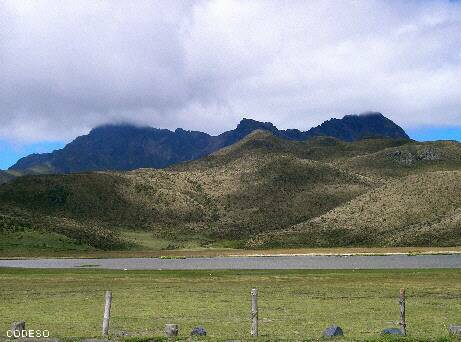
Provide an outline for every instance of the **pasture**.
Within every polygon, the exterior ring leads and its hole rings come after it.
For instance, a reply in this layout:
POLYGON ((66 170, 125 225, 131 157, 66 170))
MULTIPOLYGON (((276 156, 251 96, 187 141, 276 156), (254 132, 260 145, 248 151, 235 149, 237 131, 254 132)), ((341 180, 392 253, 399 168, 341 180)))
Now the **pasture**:
POLYGON ((0 269, 0 330, 3 336, 13 321, 25 320, 29 329, 48 329, 52 337, 69 338, 100 337, 104 302, 104 291, 110 289, 113 293, 112 313, 110 331, 112 338, 139 338, 162 337, 165 323, 175 323, 180 325, 180 337, 186 338, 194 326, 204 325, 208 333, 207 339, 212 341, 231 339, 250 340, 250 289, 255 286, 259 291, 260 340, 306 340, 319 338, 324 328, 332 324, 338 324, 343 328, 346 340, 375 340, 384 327, 397 327, 399 316, 398 296, 400 287, 407 288, 407 326, 409 339, 422 341, 447 337, 447 325, 461 322, 461 270, 453 269, 431 270, 305 270, 233 271, 123 271, 87 269, 43 270, 7 269, 0 269))

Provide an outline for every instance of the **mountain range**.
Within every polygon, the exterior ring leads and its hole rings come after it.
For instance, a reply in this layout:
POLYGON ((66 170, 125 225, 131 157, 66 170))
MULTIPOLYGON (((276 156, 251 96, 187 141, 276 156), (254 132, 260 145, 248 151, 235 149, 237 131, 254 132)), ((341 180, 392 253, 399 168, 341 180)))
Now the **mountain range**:
POLYGON ((67 173, 108 170, 117 171, 125 171, 143 168, 163 168, 175 164, 201 158, 224 147, 234 144, 255 130, 259 129, 271 132, 275 136, 289 140, 302 141, 318 136, 329 136, 345 141, 355 141, 367 137, 380 137, 409 139, 403 129, 380 113, 371 112, 358 115, 347 115, 340 119, 333 119, 326 121, 320 125, 304 132, 297 129, 278 130, 272 123, 255 121, 250 119, 243 119, 235 129, 223 133, 217 136, 212 136, 206 133, 195 131, 189 131, 179 128, 174 131, 149 127, 139 127, 125 124, 115 125, 107 125, 95 128, 87 135, 78 137, 62 149, 47 153, 29 155, 19 160, 0 176, 5 181, 10 179, 15 175, 22 174, 67 173))
POLYGON ((452 246, 461 244, 461 143, 452 141, 417 142, 410 139, 401 128, 377 112, 329 120, 306 132, 295 130, 279 130, 271 124, 245 119, 235 129, 216 136, 179 129, 172 131, 122 125, 97 127, 85 136, 79 137, 58 152, 25 157, 3 175, 5 183, 0 185, 0 252, 4 255, 18 255, 19 251, 66 252, 77 250, 127 250, 149 248, 180 248, 189 246, 255 248, 282 247, 381 246, 452 246))
MULTIPOLYGON (((163 169, 143 168, 130 171, 109 171, 23 176, 0 186, 0 252, 6 255, 17 255, 19 250, 35 251, 112 250, 140 248, 178 248, 190 246, 256 248, 281 247, 384 246, 452 246, 461 244, 461 143, 452 141, 418 142, 407 139, 406 135, 394 138, 376 136, 350 141, 324 136, 315 136, 303 141, 285 138, 269 124, 265 124, 266 129, 253 131, 234 143, 199 159, 172 165, 163 169)), ((237 131, 243 126, 254 121, 243 120, 237 131)), ((352 120, 365 120, 359 116, 352 120)))

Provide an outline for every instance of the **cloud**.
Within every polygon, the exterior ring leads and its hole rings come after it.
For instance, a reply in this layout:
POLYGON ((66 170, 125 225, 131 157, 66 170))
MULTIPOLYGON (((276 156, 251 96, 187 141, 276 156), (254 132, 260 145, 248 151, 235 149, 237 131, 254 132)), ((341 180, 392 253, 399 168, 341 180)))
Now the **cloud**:
POLYGON ((242 116, 273 122, 281 128, 297 127, 305 130, 333 116, 369 110, 379 110, 405 127, 436 125, 461 125, 461 3, 449 1, 409 1, 403 2, 375 1, 218 1, 77 1, 44 1, 36 2, 6 1, 0 3, 0 138, 17 141, 67 140, 102 123, 125 121, 167 128, 183 127, 215 133, 232 128, 242 116))

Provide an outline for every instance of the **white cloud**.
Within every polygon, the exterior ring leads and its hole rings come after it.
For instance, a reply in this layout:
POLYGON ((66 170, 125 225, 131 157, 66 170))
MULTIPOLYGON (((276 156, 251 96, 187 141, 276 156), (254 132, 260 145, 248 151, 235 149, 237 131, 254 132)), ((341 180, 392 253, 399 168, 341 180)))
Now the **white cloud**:
POLYGON ((282 128, 309 128, 333 116, 376 109, 407 128, 435 124, 461 125, 461 3, 445 1, 407 1, 403 2, 377 1, 216 1, 135 1, 80 1, 0 2, 0 138, 22 141, 69 139, 103 122, 126 121, 170 128, 181 127, 216 133, 233 127, 242 116, 273 122, 282 128))

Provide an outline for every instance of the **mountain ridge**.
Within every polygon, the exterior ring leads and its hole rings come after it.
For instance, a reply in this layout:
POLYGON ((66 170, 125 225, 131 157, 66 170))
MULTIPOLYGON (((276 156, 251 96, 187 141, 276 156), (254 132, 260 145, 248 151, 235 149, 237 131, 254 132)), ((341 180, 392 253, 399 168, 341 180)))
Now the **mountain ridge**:
POLYGON ((127 124, 109 125, 102 125, 91 130, 89 134, 78 137, 61 149, 48 153, 30 155, 20 159, 7 170, 31 174, 54 173, 68 173, 92 171, 126 171, 142 168, 164 168, 175 164, 198 159, 237 142, 253 131, 258 129, 271 132, 274 136, 296 141, 303 141, 318 136, 329 136, 346 141, 355 141, 367 137, 383 137, 397 139, 410 139, 404 130, 380 113, 372 113, 347 115, 340 119, 330 119, 318 126, 304 132, 297 129, 280 130, 270 122, 262 122, 251 119, 243 118, 235 129, 214 136, 198 131, 191 131, 178 128, 174 131, 150 127, 141 127, 127 124))
POLYGON ((461 144, 449 142, 419 142, 402 139, 363 139, 352 143, 329 137, 317 137, 303 141, 286 140, 263 130, 256 130, 234 144, 200 159, 170 166, 164 169, 139 169, 127 172, 93 172, 19 177, 0 187, 0 235, 4 241, 12 241, 18 246, 24 246, 20 236, 30 237, 30 246, 38 250, 52 248, 36 244, 32 238, 38 234, 45 239, 58 238, 71 241, 75 248, 117 249, 130 248, 132 234, 144 234, 155 240, 168 241, 164 248, 179 248, 193 242, 201 246, 231 246, 239 248, 353 246, 394 246, 459 245, 461 241, 460 210, 461 144))

